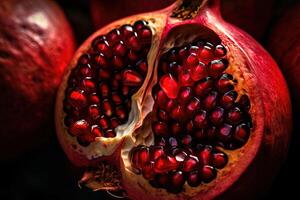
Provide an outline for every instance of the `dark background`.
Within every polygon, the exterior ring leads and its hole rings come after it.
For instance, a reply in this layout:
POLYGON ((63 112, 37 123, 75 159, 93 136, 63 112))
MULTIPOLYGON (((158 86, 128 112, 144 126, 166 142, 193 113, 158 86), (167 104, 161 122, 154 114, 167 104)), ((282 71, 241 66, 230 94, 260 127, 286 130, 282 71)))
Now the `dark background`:
MULTIPOLYGON (((4 162, 0 163, 0 200, 29 200, 33 199, 54 200, 72 199, 73 200, 87 200, 113 199, 104 192, 92 192, 87 189, 79 189, 77 185, 77 181, 80 177, 80 173, 71 166, 57 141, 56 137, 52 136, 50 142, 39 149, 24 156, 20 159, 14 162, 4 162)), ((298 184, 300 165, 298 161, 300 153, 299 136, 300 125, 295 123, 295 126, 291 143, 288 159, 275 179, 272 187, 263 199, 270 199, 279 198, 288 199, 292 198, 295 199, 298 194, 298 184)), ((61 5, 72 24, 79 44, 89 35, 93 32, 93 28, 89 14, 88 1, 83 0, 78 3, 70 0, 59 0, 59 4, 61 5)), ((270 25, 276 22, 287 5, 291 5, 300 0, 278 0, 276 4, 276 8, 270 25)), ((263 45, 267 43, 267 39, 271 29, 270 28, 261 42, 263 45)), ((295 121, 299 121, 300 117, 294 116, 295 121)))

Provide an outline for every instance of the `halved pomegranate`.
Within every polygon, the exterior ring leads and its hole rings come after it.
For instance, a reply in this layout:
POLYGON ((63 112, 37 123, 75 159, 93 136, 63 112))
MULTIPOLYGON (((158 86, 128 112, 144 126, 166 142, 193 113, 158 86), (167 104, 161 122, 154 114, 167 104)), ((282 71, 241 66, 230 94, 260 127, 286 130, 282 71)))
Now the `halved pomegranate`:
POLYGON ((246 198, 250 200, 264 191, 286 155, 290 132, 291 111, 288 91, 284 80, 276 64, 265 50, 248 35, 222 20, 219 11, 219 1, 213 0, 195 1, 183 0, 161 11, 132 16, 115 22, 99 30, 88 39, 77 52, 66 74, 57 97, 56 116, 56 124, 59 141, 70 160, 77 166, 90 168, 80 182, 95 190, 106 190, 110 191, 125 190, 128 198, 135 199, 178 199, 246 198))

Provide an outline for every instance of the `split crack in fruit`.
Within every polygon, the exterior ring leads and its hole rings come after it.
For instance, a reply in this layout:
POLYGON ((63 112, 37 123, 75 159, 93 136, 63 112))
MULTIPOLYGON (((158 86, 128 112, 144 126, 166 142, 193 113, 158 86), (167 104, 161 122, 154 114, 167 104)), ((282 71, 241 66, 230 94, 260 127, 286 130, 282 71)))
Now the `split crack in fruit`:
MULTIPOLYGON (((122 19, 99 30, 88 39, 77 52, 66 74, 58 94, 56 110, 56 122, 58 138, 69 158, 75 165, 96 168, 105 162, 115 166, 121 175, 121 183, 129 198, 136 199, 147 193, 147 199, 210 199, 224 194, 230 196, 231 187, 239 181, 251 177, 251 167, 258 156, 263 156, 267 164, 259 163, 255 167, 279 166, 271 156, 260 149, 272 147, 272 153, 280 154, 286 150, 289 134, 290 105, 287 89, 276 64, 262 48, 246 34, 222 21, 217 10, 218 1, 180 1, 163 10, 122 19), (276 141, 275 150, 268 142, 277 137, 282 137, 280 142, 276 141), (279 102, 282 107, 275 107, 279 102), (254 48, 256 52, 249 51, 254 48)), ((83 181, 94 190, 104 189, 93 175, 83 181)))

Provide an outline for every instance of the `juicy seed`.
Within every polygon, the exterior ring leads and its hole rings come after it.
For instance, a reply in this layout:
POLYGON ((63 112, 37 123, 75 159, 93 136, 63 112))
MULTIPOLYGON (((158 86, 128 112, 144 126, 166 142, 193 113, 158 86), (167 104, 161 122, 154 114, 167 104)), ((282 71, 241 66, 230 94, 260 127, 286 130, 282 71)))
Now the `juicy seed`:
POLYGON ((122 77, 122 81, 124 85, 131 86, 139 86, 141 85, 143 81, 141 75, 136 72, 132 70, 127 70, 123 72, 122 77))
POLYGON ((161 78, 159 83, 161 87, 164 92, 169 98, 174 99, 176 98, 179 90, 179 86, 177 82, 171 74, 167 74, 161 78))

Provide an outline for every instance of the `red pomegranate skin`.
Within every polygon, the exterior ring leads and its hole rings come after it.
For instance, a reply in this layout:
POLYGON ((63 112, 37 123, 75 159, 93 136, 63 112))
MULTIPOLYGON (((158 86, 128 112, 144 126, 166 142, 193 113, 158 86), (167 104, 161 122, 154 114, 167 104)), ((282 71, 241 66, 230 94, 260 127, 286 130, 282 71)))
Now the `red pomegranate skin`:
MULTIPOLYGON (((231 0, 222 0, 221 3, 221 12, 224 19, 230 23, 235 25, 241 28, 258 40, 261 40, 268 26, 271 19, 273 7, 273 0, 267 0, 263 1, 257 0, 245 0, 241 1, 231 0)), ((91 0, 90 8, 93 21, 96 28, 99 28, 117 19, 127 16, 143 12, 151 11, 163 8, 172 3, 176 0, 142 0, 138 1, 126 0, 116 0, 112 1, 108 0, 91 0)))
POLYGON ((71 28, 62 11, 54 1, 48 0, 41 1, 37 0, 17 1, 19 0, 2 0, 0 3, 0 89, 1 93, 0 104, 0 158, 1 160, 15 157, 41 144, 53 133, 53 108, 56 90, 59 83, 60 83, 63 72, 73 54, 75 47, 74 37, 71 28))

